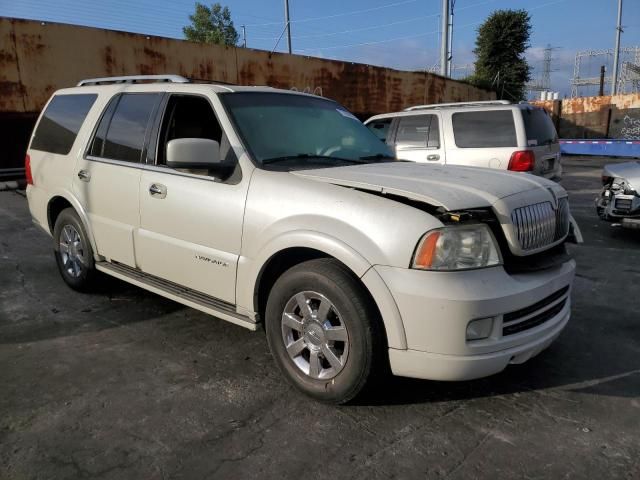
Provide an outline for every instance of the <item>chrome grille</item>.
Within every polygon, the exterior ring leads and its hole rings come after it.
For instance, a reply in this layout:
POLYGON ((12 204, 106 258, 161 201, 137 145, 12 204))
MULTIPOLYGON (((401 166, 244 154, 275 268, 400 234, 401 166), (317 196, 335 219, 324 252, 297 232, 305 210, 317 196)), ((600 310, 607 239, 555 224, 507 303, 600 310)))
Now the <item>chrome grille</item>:
POLYGON ((562 198, 558 200, 558 206, 555 210, 550 202, 544 202, 515 209, 511 214, 511 218, 520 247, 524 250, 531 250, 541 248, 551 244, 563 238, 568 234, 569 228, 569 207, 567 198, 562 198))

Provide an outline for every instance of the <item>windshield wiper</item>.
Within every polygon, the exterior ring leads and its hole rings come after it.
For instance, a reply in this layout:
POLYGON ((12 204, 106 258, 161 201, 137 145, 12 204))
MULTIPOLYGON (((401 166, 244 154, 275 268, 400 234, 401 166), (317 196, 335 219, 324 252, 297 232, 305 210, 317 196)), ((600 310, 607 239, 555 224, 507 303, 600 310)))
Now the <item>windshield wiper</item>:
POLYGON ((301 153, 301 154, 281 156, 264 159, 262 161, 263 166, 264 165, 284 161, 294 160, 299 159, 327 159, 346 162, 355 163, 364 163, 363 161, 355 159, 351 159, 339 157, 332 156, 301 153))
POLYGON ((393 156, 382 154, 374 154, 376 155, 371 155, 359 157, 361 161, 362 160, 395 160, 397 159, 393 156))

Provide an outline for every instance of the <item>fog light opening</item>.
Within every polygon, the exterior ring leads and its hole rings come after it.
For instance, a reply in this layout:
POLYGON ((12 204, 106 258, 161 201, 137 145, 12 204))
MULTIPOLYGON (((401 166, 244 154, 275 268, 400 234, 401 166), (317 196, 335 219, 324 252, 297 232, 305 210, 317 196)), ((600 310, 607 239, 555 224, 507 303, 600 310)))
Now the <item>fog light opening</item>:
POLYGON ((489 338, 493 329, 493 323, 494 317, 489 317, 487 318, 478 319, 470 321, 467 327, 466 332, 466 341, 480 340, 484 339, 489 338))

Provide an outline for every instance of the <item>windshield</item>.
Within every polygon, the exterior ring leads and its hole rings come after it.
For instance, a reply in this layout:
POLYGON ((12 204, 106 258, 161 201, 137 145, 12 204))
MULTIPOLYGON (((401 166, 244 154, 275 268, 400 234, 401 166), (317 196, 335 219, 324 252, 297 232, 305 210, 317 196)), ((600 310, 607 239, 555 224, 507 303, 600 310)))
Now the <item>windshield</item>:
POLYGON ((264 165, 281 163, 289 167, 316 165, 339 166, 354 163, 365 163, 395 159, 393 152, 387 145, 382 142, 352 114, 335 102, 323 98, 291 94, 260 92, 243 92, 221 95, 225 105, 247 147, 255 160, 264 165))
POLYGON ((537 108, 527 108, 522 110, 522 114, 525 126, 527 137, 527 142, 528 146, 542 146, 557 142, 557 134, 552 121, 548 114, 543 109, 537 108))

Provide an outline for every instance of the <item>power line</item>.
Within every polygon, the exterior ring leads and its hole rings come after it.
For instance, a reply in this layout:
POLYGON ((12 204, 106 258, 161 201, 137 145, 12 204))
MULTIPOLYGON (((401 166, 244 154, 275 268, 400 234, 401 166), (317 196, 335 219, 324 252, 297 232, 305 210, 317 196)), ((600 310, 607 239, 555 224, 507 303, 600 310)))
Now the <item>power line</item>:
MULTIPOLYGON (((353 15, 362 13, 366 13, 383 9, 402 5, 416 2, 419 0, 406 0, 402 1, 370 8, 348 12, 342 13, 323 16, 299 19, 290 21, 293 23, 301 23, 340 17, 345 16, 353 15)), ((281 25, 283 22, 268 22, 270 23, 254 24, 246 24, 247 27, 261 26, 274 25, 281 25)))
MULTIPOLYGON (((401 40, 421 37, 437 33, 440 33, 440 29, 435 31, 427 32, 411 35, 396 37, 384 40, 357 43, 341 45, 336 45, 323 47, 319 47, 300 49, 296 50, 300 52, 309 51, 319 51, 353 47, 386 43, 401 40)), ((553 5, 569 1, 567 0, 556 0, 554 1, 548 2, 525 10, 529 12, 553 5)), ((484 22, 484 20, 462 25, 457 28, 462 28, 478 25, 484 22)), ((458 9, 459 12, 462 9, 458 9)))
MULTIPOLYGON (((440 30, 433 30, 435 31, 426 32, 418 34, 396 37, 384 40, 375 41, 333 46, 301 49, 296 50, 298 51, 324 50, 344 48, 359 46, 369 45, 373 45, 391 42, 395 41, 420 37, 440 33, 440 30)), ((467 24, 460 26, 460 28, 477 25, 483 22, 480 21, 467 24)))
MULTIPOLYGON (((440 17, 440 12, 428 15, 420 16, 396 21, 359 28, 345 30, 333 32, 304 35, 296 35, 295 39, 317 38, 333 36, 337 35, 355 33, 364 31, 380 29, 381 28, 414 22, 431 18, 440 17)), ((456 9, 456 11, 464 10, 493 3, 498 0, 488 0, 486 1, 480 2, 456 9)), ((257 40, 273 40, 277 37, 252 37, 257 40)))

